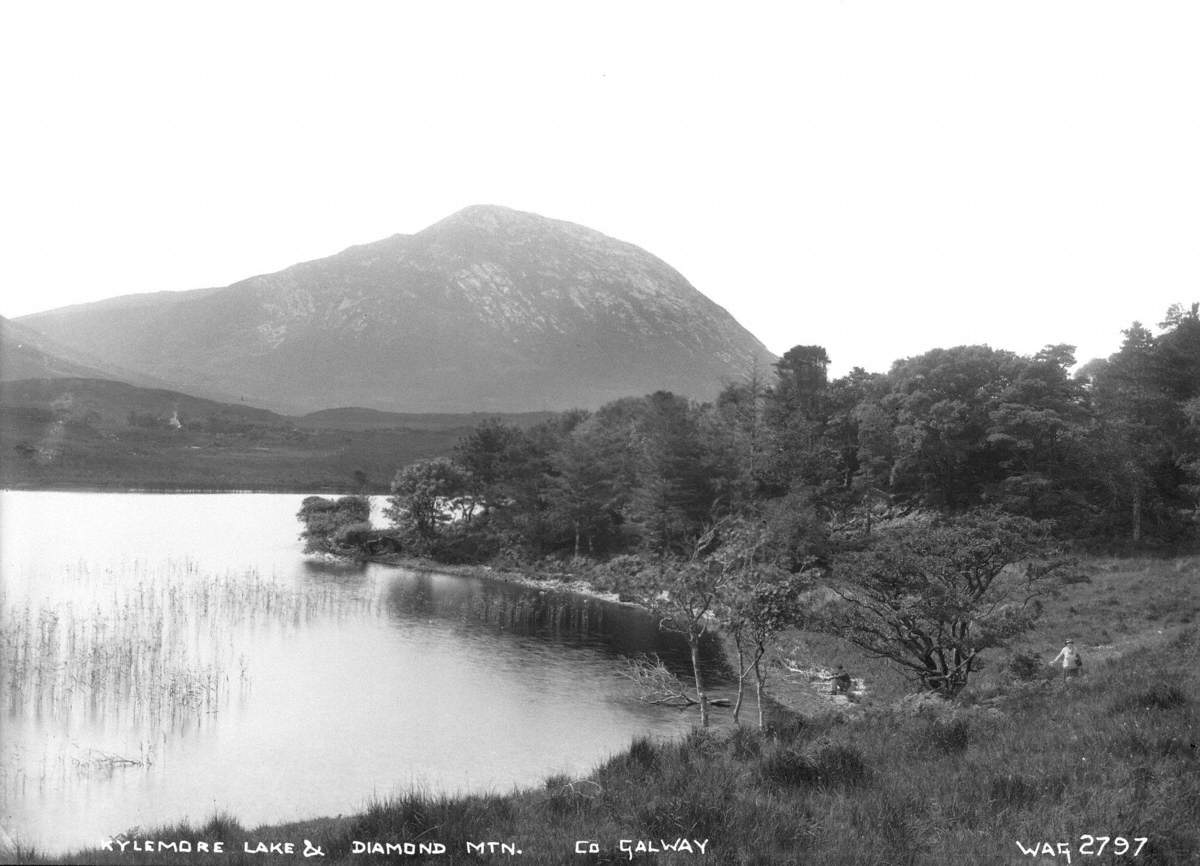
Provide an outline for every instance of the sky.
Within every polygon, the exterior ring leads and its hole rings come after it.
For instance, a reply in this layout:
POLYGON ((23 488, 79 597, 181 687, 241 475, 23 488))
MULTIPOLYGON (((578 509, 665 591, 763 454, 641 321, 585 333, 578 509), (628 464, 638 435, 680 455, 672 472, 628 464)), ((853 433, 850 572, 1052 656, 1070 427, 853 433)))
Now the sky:
POLYGON ((1074 343, 1081 361, 1115 352, 1130 322, 1158 323, 1170 304, 1200 298, 1200 4, 1077 2, 576 2, 148 2, 28 2, 0 5, 0 315, 12 316, 129 293, 220 286, 397 233, 413 233, 469 204, 498 204, 586 225, 659 255, 779 354, 800 343, 825 345, 836 375, 858 365, 873 371, 935 347, 982 343, 1028 355, 1051 343, 1074 343))

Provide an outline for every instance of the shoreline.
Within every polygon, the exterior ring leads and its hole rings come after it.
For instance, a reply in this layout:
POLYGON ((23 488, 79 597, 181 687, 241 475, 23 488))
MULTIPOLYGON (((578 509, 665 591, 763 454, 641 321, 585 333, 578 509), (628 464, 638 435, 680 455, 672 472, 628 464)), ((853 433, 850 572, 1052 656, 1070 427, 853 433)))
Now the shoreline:
POLYGON ((571 593, 618 605, 645 610, 644 606, 621 599, 617 593, 598 589, 588 579, 566 572, 547 572, 504 569, 482 564, 443 564, 427 558, 395 554, 361 557, 352 557, 328 554, 333 560, 371 563, 423 572, 431 572, 490 580, 553 592, 571 593))
MULTIPOLYGON (((271 858, 272 862, 304 862, 300 842, 307 838, 325 846, 329 862, 364 862, 349 849, 349 840, 389 841, 424 838, 444 842, 451 851, 442 862, 501 862, 463 854, 463 840, 508 839, 523 845, 530 865, 569 862, 574 839, 607 839, 614 852, 617 838, 635 837, 688 801, 711 805, 702 834, 726 853, 754 845, 737 828, 752 825, 765 803, 778 803, 777 827, 792 827, 797 813, 814 814, 831 823, 828 829, 803 840, 813 862, 847 862, 840 839, 856 839, 903 804, 941 810, 928 816, 949 827, 961 817, 957 801, 977 804, 985 813, 1008 778, 1024 779, 1014 817, 989 818, 988 835, 1008 839, 1015 821, 1047 820, 1044 811, 1058 809, 1060 781, 1079 788, 1103 771, 1110 786, 1120 782, 1146 756, 1122 751, 1131 721, 1146 725, 1147 744, 1166 744, 1151 756, 1162 778, 1174 777, 1189 766, 1185 734, 1196 707, 1196 671, 1186 663, 1200 637, 1194 620, 1144 612, 1135 621, 1103 601, 1139 577, 1145 593, 1168 592, 1177 605, 1176 590, 1189 585, 1196 560, 1183 560, 1176 565, 1095 562, 1095 583, 1077 591, 1084 596, 1052 601, 1047 621, 1022 643, 1042 657, 1051 637, 1063 629, 1098 634, 1112 628, 1111 653, 1096 645, 1086 676, 1068 693, 1043 674, 1028 682, 1005 677, 1000 655, 985 681, 978 683, 978 697, 946 715, 916 706, 896 707, 884 693, 871 694, 858 708, 882 711, 805 714, 803 723, 764 734, 754 728, 752 697, 737 731, 719 726, 659 745, 639 741, 576 779, 548 777, 543 784, 473 795, 430 795, 418 790, 366 805, 354 812, 244 827, 230 814, 150 829, 138 839, 228 838, 228 856, 196 859, 107 853, 93 848, 12 860, 13 852, 0 852, 0 862, 105 863, 245 863, 243 840, 296 840, 296 855, 271 858), (807 761, 820 761, 823 755, 849 757, 847 781, 824 786, 807 778, 807 761), (1078 740, 1061 722, 1064 712, 1073 721, 1100 724, 1100 742, 1078 740), (929 805, 927 782, 954 795, 946 807, 929 805), (847 819, 846 797, 867 817, 847 819), (1002 782, 977 782, 979 765, 1002 782), (945 739, 946 732, 965 731, 964 743, 945 739), (926 776, 919 785, 911 785, 915 766, 926 776), (1065 753, 1072 759, 1064 772, 1056 762, 1065 753), (733 796, 735 818, 712 817, 726 814, 733 796), (683 793, 674 787, 683 778, 691 780, 683 793), (1110 756, 1092 768, 1097 754, 1110 756)), ((554 590, 576 582, 479 566, 448 566, 394 555, 368 560, 393 566, 499 580, 554 590)), ((1101 820, 1105 813, 1082 802, 1053 820, 1101 820)), ((980 847, 960 846, 945 863, 978 861, 990 842, 980 847)), ((787 678, 780 673, 766 696, 773 704, 783 693, 787 678)), ((1165 804, 1151 817, 1166 827, 1177 814, 1165 804)), ((1172 836, 1157 835, 1159 846, 1174 844, 1172 836)), ((831 661, 814 645, 812 657, 831 661)))
POLYGON ((29 484, 11 483, 0 484, 0 492, 14 492, 33 493, 37 492, 56 493, 66 492, 79 493, 111 493, 181 495, 195 494, 290 495, 304 496, 309 495, 334 496, 358 495, 375 496, 389 496, 389 490, 372 491, 365 494, 347 494, 332 486, 324 488, 319 485, 301 488, 289 485, 281 485, 277 487, 246 487, 205 485, 189 486, 176 484, 168 486, 145 485, 95 484, 66 482, 59 484, 29 484))

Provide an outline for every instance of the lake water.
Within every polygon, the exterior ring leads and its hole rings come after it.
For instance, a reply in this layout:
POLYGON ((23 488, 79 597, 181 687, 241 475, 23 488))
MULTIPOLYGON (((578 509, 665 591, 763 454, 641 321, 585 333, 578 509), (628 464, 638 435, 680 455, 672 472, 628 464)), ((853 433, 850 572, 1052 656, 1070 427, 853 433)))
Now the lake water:
POLYGON ((224 809, 246 826, 357 812, 373 799, 417 788, 432 792, 499 791, 537 784, 553 773, 583 774, 638 735, 675 736, 692 725, 693 715, 636 702, 620 676, 621 656, 656 651, 682 665, 682 647, 641 613, 628 607, 491 581, 371 565, 355 566, 315 561, 302 555, 296 518, 302 495, 1 492, 0 501, 1 628, 0 656, 0 827, 15 840, 57 853, 128 831, 188 820, 198 824, 224 809))

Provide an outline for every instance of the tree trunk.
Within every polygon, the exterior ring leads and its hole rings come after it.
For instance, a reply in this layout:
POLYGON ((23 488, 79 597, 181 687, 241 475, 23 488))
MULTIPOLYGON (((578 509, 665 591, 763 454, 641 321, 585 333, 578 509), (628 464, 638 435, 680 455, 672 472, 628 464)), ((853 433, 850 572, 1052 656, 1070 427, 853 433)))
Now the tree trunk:
POLYGON ((761 655, 754 660, 754 669, 756 681, 756 699, 758 714, 758 725, 760 730, 765 729, 763 698, 764 680, 760 667, 761 655))
POLYGON ((740 725, 739 715, 743 701, 746 670, 744 666, 744 654, 742 645, 740 639, 735 638, 735 644, 737 651, 738 673, 738 678, 737 695, 732 715, 735 725, 740 725))
POLYGON ((706 694, 703 688, 700 670, 699 653, 699 636, 689 636, 689 642, 698 702, 700 709, 701 727, 707 728, 709 723, 709 708, 706 694))

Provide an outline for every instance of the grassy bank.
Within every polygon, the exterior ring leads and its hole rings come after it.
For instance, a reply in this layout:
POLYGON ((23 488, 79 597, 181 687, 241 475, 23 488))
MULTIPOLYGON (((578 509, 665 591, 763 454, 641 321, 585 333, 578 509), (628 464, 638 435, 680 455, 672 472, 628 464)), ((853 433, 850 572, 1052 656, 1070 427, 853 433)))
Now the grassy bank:
MULTIPOLYGON (((508 843, 521 851, 519 862, 536 864, 630 862, 620 840, 631 840, 635 861, 678 863, 930 864, 1067 862, 1023 855, 1018 845, 1070 844, 1073 862, 1114 862, 1112 840, 1100 857, 1084 856, 1082 835, 1124 837, 1131 846, 1121 863, 1195 863, 1200 855, 1200 637, 1196 560, 1100 560, 1088 564, 1094 580, 1049 601, 1042 626, 1007 654, 997 654, 958 707, 895 705, 899 679, 863 660, 857 671, 868 680, 868 698, 850 714, 832 712, 805 717, 776 713, 775 730, 764 734, 746 728, 694 733, 679 743, 637 742, 584 779, 553 778, 536 790, 456 798, 415 794, 373 804, 357 816, 246 830, 226 816, 199 827, 182 825, 137 834, 138 841, 225 840, 225 855, 87 851, 58 861, 19 851, 19 862, 150 863, 371 862, 502 862, 509 854, 468 851, 468 843, 508 843), (1085 675, 1068 687, 1045 671, 1021 666, 1020 656, 1049 657, 1067 631, 1081 644, 1086 660, 1085 675), (354 854, 355 843, 445 845, 444 854, 354 854), (683 838, 697 853, 638 853, 638 839, 659 848, 683 838), (250 854, 242 846, 291 841, 294 855, 250 854), (324 858, 304 858, 304 839, 324 850, 324 858), (595 841, 598 852, 575 854, 580 842, 595 841)), ((832 638, 800 634, 797 638, 818 663, 855 658, 832 638)), ((778 672, 776 694, 786 705, 790 688, 802 688, 778 672)))

